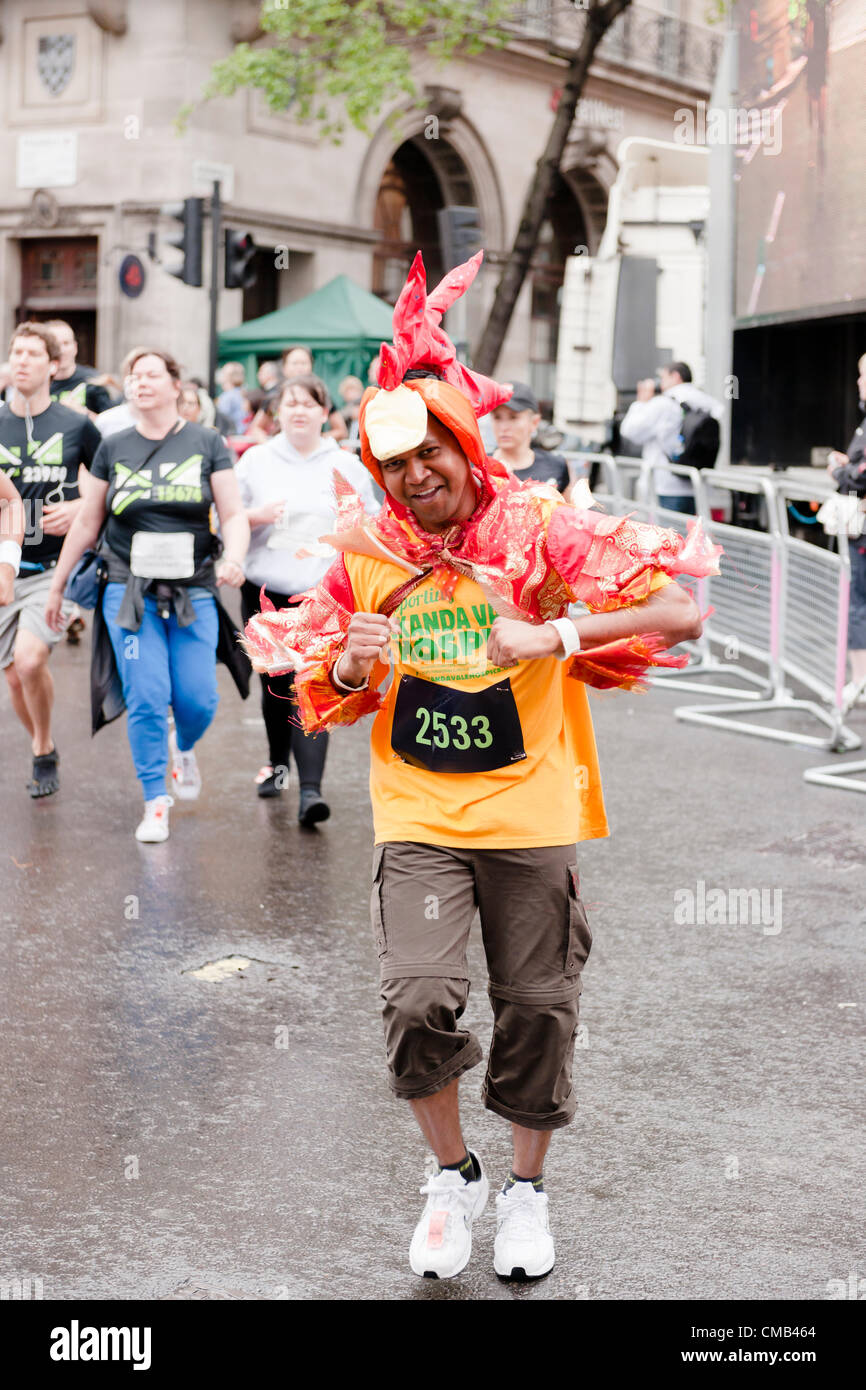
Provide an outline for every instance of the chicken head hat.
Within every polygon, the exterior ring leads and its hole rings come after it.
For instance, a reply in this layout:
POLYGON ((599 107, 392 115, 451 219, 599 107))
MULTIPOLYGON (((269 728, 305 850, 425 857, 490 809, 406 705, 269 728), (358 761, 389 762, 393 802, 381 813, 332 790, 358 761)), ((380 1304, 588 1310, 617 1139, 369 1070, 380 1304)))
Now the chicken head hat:
MULTIPOLYGON (((379 485, 386 488, 379 464, 416 448, 425 438, 429 411, 454 434, 469 462, 471 474, 480 494, 489 489, 489 474, 500 468, 487 457, 477 425, 477 418, 509 400, 513 390, 469 369, 457 360, 455 347, 441 325, 442 314, 469 288, 482 262, 482 251, 448 273, 431 294, 427 293, 425 267, 419 250, 395 306, 393 345, 382 344, 377 388, 367 389, 358 412, 362 460, 379 485), (434 375, 405 378, 407 373, 424 368, 434 375)), ((391 507, 399 511, 399 505, 389 498, 391 507)))

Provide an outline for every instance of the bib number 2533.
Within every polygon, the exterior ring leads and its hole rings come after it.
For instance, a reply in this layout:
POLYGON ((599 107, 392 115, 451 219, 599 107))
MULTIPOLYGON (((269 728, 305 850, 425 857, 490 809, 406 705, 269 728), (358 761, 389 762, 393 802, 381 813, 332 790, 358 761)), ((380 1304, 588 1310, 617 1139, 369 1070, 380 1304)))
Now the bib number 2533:
POLYGON ((415 713, 421 724, 415 738, 416 745, 425 745, 445 749, 451 746, 462 752, 473 746, 480 749, 489 748, 493 741, 489 718, 485 715, 477 715, 471 718, 472 729, 478 733, 470 733, 466 718, 459 714, 449 716, 438 710, 431 712, 422 706, 415 713))
POLYGON ((526 758, 519 717, 509 679, 481 691, 466 692, 404 674, 401 679, 396 701, 392 729, 392 747, 405 761, 432 771, 455 773, 489 771, 526 758))

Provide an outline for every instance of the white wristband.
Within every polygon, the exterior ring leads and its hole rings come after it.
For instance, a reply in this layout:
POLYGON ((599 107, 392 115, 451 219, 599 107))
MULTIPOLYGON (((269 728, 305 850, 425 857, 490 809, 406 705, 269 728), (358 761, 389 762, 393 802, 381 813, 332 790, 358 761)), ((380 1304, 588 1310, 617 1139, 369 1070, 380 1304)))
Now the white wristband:
POLYGON ((16 576, 18 575, 22 553, 21 545, 11 540, 0 541, 0 563, 4 563, 11 566, 16 576))
POLYGON ((331 669, 331 678, 335 686, 339 689, 348 693, 354 693, 366 689, 369 684, 369 674, 361 686, 351 686, 341 681, 337 674, 337 667, 340 657, 331 669))
POLYGON ((564 660, 581 650, 580 636, 575 624, 571 619, 565 617, 554 620, 548 620, 551 625, 555 627, 562 641, 564 650, 562 654, 556 653, 558 660, 564 660))

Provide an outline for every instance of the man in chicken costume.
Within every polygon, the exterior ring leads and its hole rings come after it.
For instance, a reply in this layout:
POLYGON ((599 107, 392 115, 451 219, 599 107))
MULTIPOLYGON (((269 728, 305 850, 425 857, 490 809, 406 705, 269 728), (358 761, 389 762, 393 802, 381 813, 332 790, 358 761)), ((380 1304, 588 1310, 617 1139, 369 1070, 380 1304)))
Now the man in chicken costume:
POLYGON ((541 1172, 552 1131, 571 1122, 576 1108, 571 1072, 582 972, 592 941, 579 893, 576 841, 608 835, 586 686, 632 688, 648 666, 684 664, 665 649, 701 632, 698 607, 673 576, 717 573, 717 554, 695 521, 688 536, 595 511, 587 490, 574 506, 545 484, 519 481, 485 453, 476 418, 509 399, 511 390, 462 367, 439 321, 476 275, 482 253, 456 269, 428 296, 420 252, 394 310, 394 346, 382 346, 378 389, 368 389, 359 408, 362 460, 387 497, 379 517, 369 520, 348 485, 341 493, 336 534, 322 538, 341 553, 323 580, 297 607, 254 616, 246 630, 246 647, 258 671, 294 671, 298 717, 308 732, 348 724, 373 711, 370 783, 375 827, 371 913, 379 958, 389 1077, 394 1094, 407 1100, 441 1167, 420 1191, 429 1198, 409 1248, 414 1273, 443 1278, 460 1273, 471 1254, 471 1226, 488 1199, 488 1181, 477 1153, 466 1149, 458 1109, 458 1077, 483 1059, 477 1038, 460 1024, 469 989, 465 949, 475 909, 479 908, 495 1025, 483 1088, 483 1104, 512 1124, 513 1164, 497 1202, 494 1267, 499 1276, 533 1278, 549 1272, 555 1259, 541 1172), (391 655, 393 680, 381 694, 391 655))

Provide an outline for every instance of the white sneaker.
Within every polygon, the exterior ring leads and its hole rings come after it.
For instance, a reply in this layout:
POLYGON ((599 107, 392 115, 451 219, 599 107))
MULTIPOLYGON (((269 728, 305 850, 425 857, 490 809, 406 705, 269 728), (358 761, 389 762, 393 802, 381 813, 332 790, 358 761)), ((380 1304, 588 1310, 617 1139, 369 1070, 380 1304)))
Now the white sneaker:
POLYGON ((197 800, 200 794, 202 781, 194 751, 183 752, 178 748, 175 730, 171 728, 169 736, 170 749, 173 765, 172 776, 175 793, 180 800, 197 800))
POLYGON ((467 1183, 454 1169, 443 1169, 418 1190, 429 1198, 415 1231, 410 1249, 410 1264, 414 1273, 428 1278, 448 1278, 457 1275, 468 1263, 472 1247, 471 1228, 473 1220, 481 1214, 487 1202, 489 1185, 477 1155, 470 1152, 480 1171, 480 1179, 467 1183))
POLYGON ((152 843, 166 841, 169 837, 169 810, 173 803, 173 797, 166 795, 162 795, 153 799, 145 801, 145 815, 135 831, 135 837, 139 842, 152 843))
POLYGON ((842 710, 845 714, 856 705, 861 706, 866 705, 866 680, 852 681, 843 686, 842 697, 842 710))
POLYGON ((530 1182, 518 1182, 496 1196, 497 1220, 497 1233, 494 1246, 494 1269, 499 1276, 514 1278, 538 1278, 551 1270, 555 1260, 554 1244, 548 1221, 548 1197, 546 1193, 536 1191, 530 1182))

